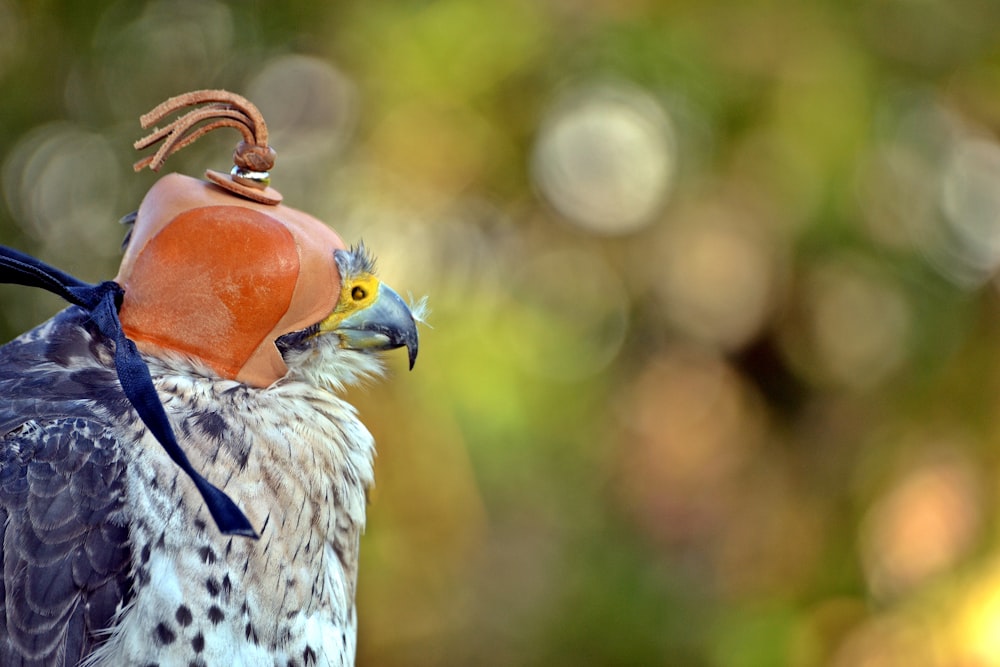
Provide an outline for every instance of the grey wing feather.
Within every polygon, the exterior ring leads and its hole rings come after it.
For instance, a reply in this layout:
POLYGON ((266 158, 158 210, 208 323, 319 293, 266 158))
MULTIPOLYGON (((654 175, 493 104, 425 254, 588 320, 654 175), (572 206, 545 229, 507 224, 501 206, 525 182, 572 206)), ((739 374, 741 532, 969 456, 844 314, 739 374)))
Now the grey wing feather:
POLYGON ((70 308, 45 325, 0 348, 0 665, 76 665, 103 640, 117 610, 130 599, 128 528, 124 513, 125 465, 115 416, 128 409, 112 369, 107 367, 106 350, 80 310, 70 308))

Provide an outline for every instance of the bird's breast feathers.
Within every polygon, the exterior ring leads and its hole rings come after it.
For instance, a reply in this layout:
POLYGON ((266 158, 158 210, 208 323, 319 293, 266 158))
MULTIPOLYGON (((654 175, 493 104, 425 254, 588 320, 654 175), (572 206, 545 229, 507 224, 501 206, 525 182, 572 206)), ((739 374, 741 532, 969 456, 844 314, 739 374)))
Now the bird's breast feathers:
POLYGON ((209 664, 237 663, 271 665, 278 654, 303 664, 353 664, 356 618, 354 608, 358 542, 365 520, 366 491, 373 481, 373 439, 350 405, 328 392, 295 380, 263 389, 193 375, 161 373, 156 386, 193 465, 243 507, 261 538, 256 541, 219 535, 194 488, 150 438, 129 450, 127 469, 135 596, 120 616, 112 637, 94 656, 92 665, 136 663, 149 659, 183 664, 200 659, 209 664))

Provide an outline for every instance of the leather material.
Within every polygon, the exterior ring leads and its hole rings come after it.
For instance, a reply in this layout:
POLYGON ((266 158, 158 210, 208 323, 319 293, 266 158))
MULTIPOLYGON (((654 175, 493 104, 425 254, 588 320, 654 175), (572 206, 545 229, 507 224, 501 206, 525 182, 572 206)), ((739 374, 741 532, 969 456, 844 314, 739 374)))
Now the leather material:
POLYGON ((300 211, 281 205, 276 206, 245 200, 202 180, 172 173, 160 179, 147 194, 139 208, 132 235, 116 280, 126 290, 119 315, 125 332, 143 351, 171 350, 197 358, 225 378, 264 388, 282 377, 288 371, 273 341, 282 335, 314 325, 332 313, 340 294, 340 278, 333 252, 346 247, 340 237, 320 221, 300 211))

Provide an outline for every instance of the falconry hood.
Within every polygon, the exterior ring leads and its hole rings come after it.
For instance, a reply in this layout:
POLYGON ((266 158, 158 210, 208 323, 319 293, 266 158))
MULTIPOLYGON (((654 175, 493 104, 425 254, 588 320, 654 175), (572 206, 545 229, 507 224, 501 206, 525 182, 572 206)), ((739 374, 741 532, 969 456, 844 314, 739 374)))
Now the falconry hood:
POLYGON ((281 195, 269 185, 269 172, 274 163, 274 152, 267 144, 267 129, 259 112, 249 101, 227 91, 205 90, 171 98, 141 118, 144 129, 185 107, 198 107, 135 143, 138 150, 163 141, 157 153, 136 163, 135 168, 159 169, 168 156, 216 127, 236 127, 244 136, 234 152, 234 166, 229 175, 209 170, 205 181, 178 174, 167 174, 153 185, 138 208, 128 245, 115 281, 125 290, 119 314, 124 333, 145 353, 175 352, 198 360, 225 378, 264 388, 284 376, 288 370, 274 342, 278 337, 319 323, 334 310, 340 294, 340 275, 333 253, 346 247, 338 235, 314 217, 281 204, 281 195))

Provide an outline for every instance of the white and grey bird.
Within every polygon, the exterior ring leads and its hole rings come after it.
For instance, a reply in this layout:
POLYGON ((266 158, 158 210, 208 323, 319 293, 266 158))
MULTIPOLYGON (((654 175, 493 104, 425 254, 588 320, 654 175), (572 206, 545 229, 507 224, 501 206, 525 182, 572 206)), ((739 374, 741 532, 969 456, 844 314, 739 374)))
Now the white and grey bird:
MULTIPOLYGON (((0 349, 0 665, 90 666, 151 665, 343 666, 354 664, 357 618, 354 604, 360 536, 365 524, 366 493, 373 481, 374 442, 353 407, 338 395, 344 387, 381 372, 380 351, 406 346, 411 368, 417 352, 416 313, 375 275, 374 261, 363 247, 347 248, 331 230, 308 215, 266 199, 275 191, 243 177, 230 187, 174 174, 160 178, 140 205, 111 298, 72 306, 0 349), (133 373, 137 358, 148 371, 148 381, 133 373), (149 416, 162 405, 165 423, 149 416), (246 200, 242 187, 264 194, 246 200), (111 302, 113 316, 100 309, 111 302)), ((202 91, 168 106, 172 109, 208 101, 214 118, 241 116, 255 147, 267 146, 251 104, 224 91, 202 91)), ((3 274, 10 281, 52 288, 62 275, 10 253, 3 274), (10 279, 17 272, 43 275, 42 279, 10 279)))

